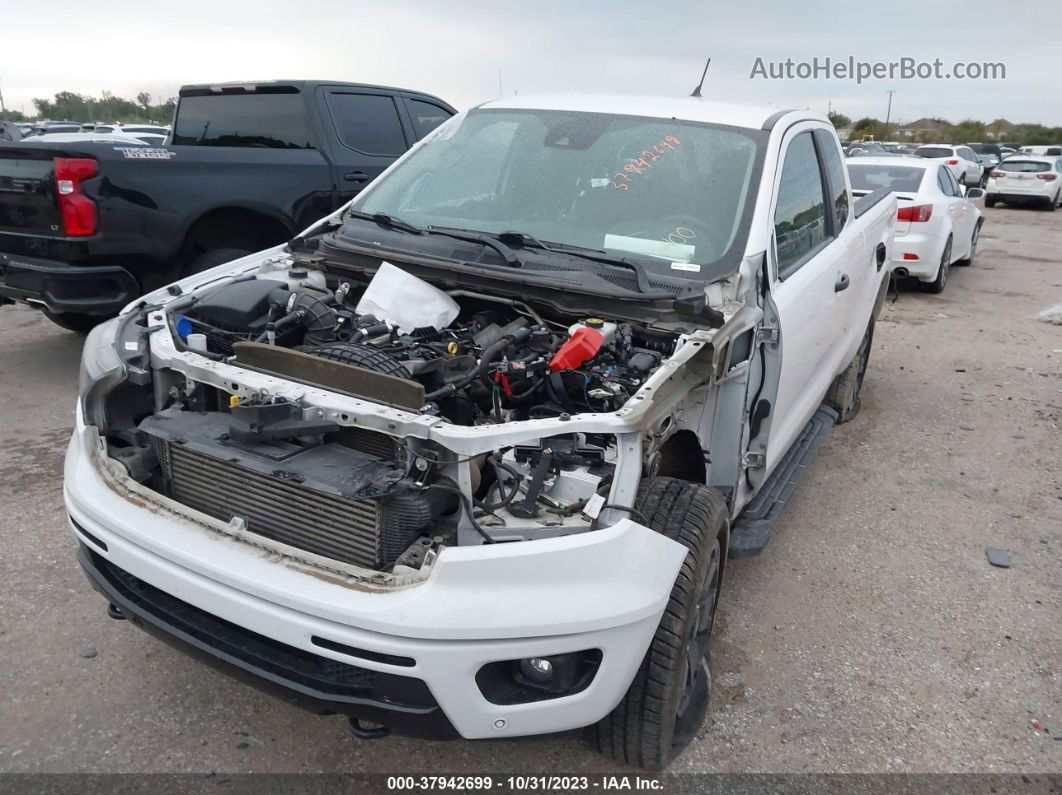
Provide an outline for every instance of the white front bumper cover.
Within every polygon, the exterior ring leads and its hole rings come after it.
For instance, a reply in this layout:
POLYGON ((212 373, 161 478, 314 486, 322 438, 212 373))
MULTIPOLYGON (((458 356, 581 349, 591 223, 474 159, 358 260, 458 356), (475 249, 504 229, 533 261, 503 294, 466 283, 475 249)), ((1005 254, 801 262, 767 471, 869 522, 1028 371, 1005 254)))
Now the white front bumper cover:
POLYGON ((466 739, 558 732, 591 724, 610 712, 625 694, 655 631, 687 548, 628 519, 593 532, 538 541, 443 549, 426 581, 406 587, 375 589, 273 555, 129 492, 101 472, 92 454, 99 440, 94 428, 83 425, 80 414, 66 457, 64 496, 78 539, 98 557, 180 601, 276 643, 360 668, 422 680, 455 730, 466 739), (486 663, 587 650, 601 650, 601 665, 589 686, 576 694, 530 703, 502 705, 488 702, 475 681, 476 674, 486 663), (350 656, 312 643, 314 637, 378 655, 412 658, 412 667, 350 656))

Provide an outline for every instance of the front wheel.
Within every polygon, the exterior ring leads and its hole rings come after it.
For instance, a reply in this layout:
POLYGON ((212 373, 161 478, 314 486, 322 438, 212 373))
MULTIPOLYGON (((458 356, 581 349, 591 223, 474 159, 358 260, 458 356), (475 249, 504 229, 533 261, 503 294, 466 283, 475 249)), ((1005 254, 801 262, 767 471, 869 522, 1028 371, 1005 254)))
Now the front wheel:
POLYGON ((706 715, 711 690, 710 647, 729 532, 729 512, 722 494, 708 486, 659 476, 641 484, 637 507, 646 525, 690 549, 680 569, 658 629, 622 702, 608 715, 589 729, 590 739, 600 752, 627 763, 652 770, 661 770, 693 740, 706 715))

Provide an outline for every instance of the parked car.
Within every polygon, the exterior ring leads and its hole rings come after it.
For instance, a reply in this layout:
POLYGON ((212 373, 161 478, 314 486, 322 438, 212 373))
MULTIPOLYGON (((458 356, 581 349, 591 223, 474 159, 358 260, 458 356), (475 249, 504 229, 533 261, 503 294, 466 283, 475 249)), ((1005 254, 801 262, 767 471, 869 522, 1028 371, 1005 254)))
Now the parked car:
POLYGON ((891 143, 888 142, 881 145, 885 153, 901 155, 913 155, 917 147, 907 145, 893 142, 891 143))
POLYGON ((977 155, 992 154, 996 156, 997 160, 1002 159, 1002 148, 999 144, 991 143, 970 143, 966 145, 977 155))
POLYGON ((979 161, 976 154, 968 147, 936 144, 932 144, 919 147, 915 152, 916 156, 933 159, 943 158, 958 182, 964 186, 977 186, 981 184, 984 173, 984 168, 979 161))
POLYGON ((1001 161, 1014 154, 1018 150, 1005 146, 1001 146, 1001 150, 1000 159, 1001 161))
POLYGON ((985 200, 986 206, 991 207, 1000 201, 1010 204, 1035 203, 1052 212, 1062 201, 1062 157, 1016 155, 1000 163, 989 175, 985 200))
POLYGON ((81 331, 114 314, 137 295, 181 276, 207 269, 265 245, 279 244, 352 197, 419 138, 455 111, 440 99, 414 91, 336 82, 283 81, 251 84, 185 86, 180 92, 171 143, 150 148, 26 142, 0 146, 0 185, 6 179, 22 181, 32 189, 0 195, 0 297, 40 306, 55 323, 81 331))
POLYGON ((57 121, 44 121, 32 125, 28 137, 52 133, 76 133, 82 131, 82 126, 79 122, 57 121))
POLYGON ((95 125, 93 132, 105 134, 114 133, 129 136, 134 136, 153 143, 163 143, 171 132, 170 128, 158 125, 137 124, 121 125, 115 125, 95 125))
POLYGON ((970 265, 974 259, 984 218, 978 203, 984 199, 984 191, 978 188, 962 189, 944 159, 907 158, 902 161, 886 158, 863 158, 847 164, 854 194, 859 197, 885 188, 896 194, 898 206, 895 242, 892 251, 892 269, 897 278, 914 277, 922 290, 935 293, 943 292, 951 265, 970 265))
POLYGON ((873 141, 852 142, 845 150, 847 157, 854 157, 872 155, 883 155, 888 153, 879 142, 873 141))
POLYGON ((853 200, 834 127, 823 115, 674 98, 560 96, 498 100, 468 111, 431 134, 352 202, 291 240, 151 293, 93 331, 85 342, 80 407, 66 461, 65 496, 83 568, 116 615, 305 706, 350 715, 355 735, 375 738, 391 730, 464 738, 511 738, 590 726, 599 749, 634 765, 662 769, 698 733, 710 696, 709 645, 726 559, 762 549, 798 477, 833 424, 856 416, 877 314, 886 294, 896 201, 888 191, 853 200))
POLYGON ((1053 157, 1062 156, 1062 146, 1052 145, 1048 146, 1040 145, 1033 145, 1021 147, 1020 152, 1025 155, 1053 157))
POLYGON ((987 180, 988 172, 1000 162, 1000 158, 994 154, 988 153, 983 154, 977 154, 978 160, 984 169, 984 172, 982 178, 982 184, 987 180))

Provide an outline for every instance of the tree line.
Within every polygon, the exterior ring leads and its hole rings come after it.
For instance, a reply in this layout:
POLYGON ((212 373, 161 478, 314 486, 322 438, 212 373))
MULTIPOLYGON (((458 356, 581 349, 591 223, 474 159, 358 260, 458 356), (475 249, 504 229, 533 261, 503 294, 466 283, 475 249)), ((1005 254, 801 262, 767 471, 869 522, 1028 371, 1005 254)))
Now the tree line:
POLYGON ((107 90, 98 98, 67 91, 60 91, 52 99, 34 98, 33 102, 37 115, 31 116, 12 110, 0 113, 0 120, 22 122, 41 120, 66 120, 82 122, 160 123, 165 124, 171 123, 177 99, 173 96, 155 105, 153 96, 147 92, 140 92, 136 97, 135 101, 116 96, 107 90))
MULTIPOLYGON (((931 119, 941 125, 940 131, 923 130, 916 132, 912 138, 902 138, 915 143, 963 143, 1002 140, 1023 145, 1044 145, 1062 143, 1062 127, 1049 127, 1041 124, 1029 123, 1018 124, 1008 131, 1007 121, 1001 119, 985 122, 973 119, 966 119, 954 124, 942 119, 931 119)), ((896 130, 905 125, 892 122, 887 125, 881 120, 871 117, 864 117, 853 121, 843 113, 831 112, 826 114, 837 129, 850 128, 849 138, 857 140, 869 135, 876 140, 900 140, 896 130)))

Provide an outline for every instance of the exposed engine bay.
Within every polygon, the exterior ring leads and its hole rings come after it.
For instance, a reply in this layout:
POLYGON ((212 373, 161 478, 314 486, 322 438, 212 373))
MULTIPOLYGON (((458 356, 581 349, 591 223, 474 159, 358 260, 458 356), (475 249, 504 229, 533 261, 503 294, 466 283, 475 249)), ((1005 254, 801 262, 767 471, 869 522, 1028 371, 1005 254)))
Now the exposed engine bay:
MULTIPOLYGON (((607 500, 618 456, 615 434, 571 433, 496 448, 493 452, 463 457, 421 438, 404 438, 309 412, 299 401, 268 394, 241 396, 175 373, 166 398, 111 445, 110 455, 123 463, 135 479, 170 498, 286 549, 377 571, 417 570, 439 545, 527 540, 593 530, 607 500)), ((500 426, 510 422, 617 411, 676 348, 677 333, 596 317, 560 317, 520 301, 464 290, 445 292, 386 263, 368 284, 356 284, 313 269, 259 270, 177 302, 168 318, 176 347, 219 361, 383 404, 457 426, 500 426)))
POLYGON ((436 412, 454 423, 502 422, 590 411, 610 411, 623 404, 674 347, 676 334, 650 333, 633 325, 596 318, 578 318, 570 322, 546 321, 528 305, 465 292, 460 306, 447 294, 386 264, 399 275, 398 290, 377 303, 355 300, 355 292, 346 281, 329 291, 324 273, 304 270, 282 272, 283 282, 260 278, 239 281, 208 294, 184 314, 192 333, 204 333, 207 352, 233 354, 235 343, 251 341, 290 349, 423 385, 423 403, 408 407, 436 412), (447 320, 444 326, 420 321, 424 315, 447 320), (410 297, 410 282, 419 282, 421 294, 410 297), (377 313, 363 311, 365 303, 377 313))

